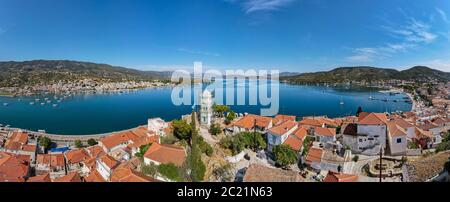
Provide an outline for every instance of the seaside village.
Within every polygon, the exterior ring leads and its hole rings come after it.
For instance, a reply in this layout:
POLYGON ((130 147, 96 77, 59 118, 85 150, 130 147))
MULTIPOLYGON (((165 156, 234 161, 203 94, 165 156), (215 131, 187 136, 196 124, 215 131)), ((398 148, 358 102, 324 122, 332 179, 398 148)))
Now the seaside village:
POLYGON ((387 182, 448 181, 448 165, 450 154, 448 150, 450 123, 448 108, 430 116, 426 107, 419 102, 415 102, 412 112, 380 113, 367 112, 360 108, 354 116, 331 118, 323 116, 299 117, 281 114, 271 117, 232 112, 227 106, 218 106, 213 104, 211 93, 204 91, 201 96, 201 103, 198 109, 178 120, 167 122, 159 118, 149 119, 147 125, 101 137, 95 137, 76 140, 58 140, 58 136, 51 136, 41 133, 2 127, 0 131, 0 182, 169 182, 192 180, 204 181, 277 182, 376 182, 380 181, 387 182), (200 163, 194 159, 200 147, 200 163))

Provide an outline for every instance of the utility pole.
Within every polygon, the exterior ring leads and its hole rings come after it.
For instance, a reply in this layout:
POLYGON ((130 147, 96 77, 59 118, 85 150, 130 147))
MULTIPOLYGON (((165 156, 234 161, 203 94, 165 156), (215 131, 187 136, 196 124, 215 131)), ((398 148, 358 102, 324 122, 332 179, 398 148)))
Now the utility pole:
POLYGON ((254 141, 254 146, 253 147, 255 148, 253 148, 256 153, 256 119, 254 119, 254 133, 253 134, 254 138, 253 143, 254 141))
POLYGON ((380 144, 380 158, 379 156, 380 160, 379 165, 379 171, 380 169, 379 174, 379 182, 382 182, 382 167, 383 169, 382 162, 382 147, 380 144))

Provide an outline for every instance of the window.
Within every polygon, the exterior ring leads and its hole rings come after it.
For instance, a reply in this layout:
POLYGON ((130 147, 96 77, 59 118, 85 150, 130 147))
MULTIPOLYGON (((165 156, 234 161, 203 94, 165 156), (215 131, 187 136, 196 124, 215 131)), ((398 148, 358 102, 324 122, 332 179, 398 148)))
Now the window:
POLYGON ((362 142, 362 139, 359 139, 359 142, 362 142))
POLYGON ((397 138, 397 143, 401 143, 402 141, 402 139, 401 138, 397 138))
POLYGON ((368 138, 368 140, 374 140, 374 138, 368 138))

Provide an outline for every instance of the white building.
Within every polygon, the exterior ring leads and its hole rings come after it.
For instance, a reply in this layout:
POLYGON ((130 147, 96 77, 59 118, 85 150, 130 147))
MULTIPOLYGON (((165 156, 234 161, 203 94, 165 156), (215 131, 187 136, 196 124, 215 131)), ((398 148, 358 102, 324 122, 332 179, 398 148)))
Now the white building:
POLYGON ((119 163, 112 157, 108 155, 105 155, 98 159, 97 158, 96 166, 96 170, 98 171, 105 181, 110 181, 110 177, 113 172, 114 168, 116 168, 119 163))
POLYGON ((388 122, 388 138, 389 150, 391 155, 405 155, 407 152, 407 134, 405 130, 393 122, 388 122))
POLYGON ((153 131, 160 136, 164 136, 165 134, 164 130, 168 127, 169 127, 167 122, 166 122, 160 118, 151 118, 153 119, 148 119, 148 123, 147 128, 148 126, 148 131, 153 131))
POLYGON ((268 150, 271 151, 276 146, 284 143, 289 136, 290 135, 297 130, 298 127, 298 123, 294 121, 289 120, 269 129, 267 134, 268 146, 268 150))
POLYGON ((200 99, 200 121, 201 125, 203 125, 210 126, 212 122, 213 111, 212 106, 213 104, 212 97, 211 93, 207 90, 206 90, 201 94, 200 99))

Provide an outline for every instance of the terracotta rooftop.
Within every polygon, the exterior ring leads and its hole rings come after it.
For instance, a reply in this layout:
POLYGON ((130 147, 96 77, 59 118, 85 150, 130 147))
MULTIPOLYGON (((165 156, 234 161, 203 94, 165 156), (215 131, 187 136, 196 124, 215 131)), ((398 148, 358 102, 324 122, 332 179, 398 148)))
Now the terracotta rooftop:
POLYGON ((102 156, 106 154, 105 153, 103 149, 98 145, 94 145, 96 146, 91 146, 86 148, 87 154, 91 157, 95 157, 97 158, 102 156))
POLYGON ((32 177, 28 178, 27 182, 51 182, 50 173, 46 172, 48 173, 45 173, 45 174, 32 177))
POLYGON ((276 115, 274 119, 273 120, 273 124, 279 124, 286 121, 290 120, 291 121, 296 121, 296 116, 286 115, 276 115))
POLYGON ((371 113, 365 116, 361 116, 361 114, 359 118, 358 124, 367 125, 382 125, 386 124, 387 120, 387 118, 386 114, 382 113, 371 113))
POLYGON ((109 155, 108 154, 103 156, 99 159, 102 162, 111 169, 114 169, 119 163, 119 162, 109 155))
POLYGON ((404 119, 402 118, 395 118, 394 120, 395 124, 396 124, 402 128, 405 129, 412 127, 413 127, 415 126, 411 123, 410 123, 404 119))
POLYGON ((292 149, 296 151, 300 151, 303 145, 303 141, 298 138, 295 136, 294 135, 290 135, 285 141, 283 144, 290 146, 292 149))
POLYGON ((23 144, 27 144, 28 140, 28 134, 26 132, 18 131, 14 131, 9 139, 10 141, 17 142, 23 144))
POLYGON ((349 174, 338 173, 330 171, 329 171, 327 175, 324 179, 324 182, 357 182, 358 180, 358 176, 349 174))
POLYGON ((38 154, 36 159, 36 163, 38 164, 47 165, 51 167, 52 168, 59 167, 63 167, 65 166, 64 155, 62 154, 38 154))
POLYGON ((30 167, 29 169, 30 160, 30 156, 26 155, 22 155, 12 154, 4 152, 0 152, 0 182, 24 182, 25 178, 28 174, 30 167))
POLYGON ((302 120, 298 123, 301 125, 305 125, 318 127, 322 127, 324 123, 317 119, 307 118, 302 120))
POLYGON ((104 179, 96 169, 93 169, 90 173, 85 179, 86 182, 105 182, 105 180, 104 179))
POLYGON ((289 120, 280 124, 269 129, 269 131, 271 134, 278 135, 283 135, 287 133, 288 131, 292 129, 298 125, 298 123, 294 121, 289 120))
POLYGON ((401 127, 399 126, 394 122, 388 122, 387 124, 388 130, 388 134, 392 137, 406 136, 407 135, 405 130, 401 127))
POLYGON ((185 160, 186 156, 186 152, 185 152, 184 148, 170 145, 162 145, 157 143, 153 143, 147 151, 144 156, 144 157, 163 164, 173 163, 178 166, 181 166, 185 160))
POLYGON ((437 128, 438 126, 432 123, 427 123, 417 126, 423 130, 427 131, 434 128, 437 128))
POLYGON ((266 117, 250 114, 248 114, 248 115, 233 123, 233 125, 243 128, 249 129, 249 130, 254 128, 255 122, 256 120, 256 124, 257 126, 267 128, 272 121, 272 118, 266 117))
POLYGON ((111 181, 114 182, 156 182, 159 181, 155 179, 147 176, 139 172, 132 170, 132 169, 125 166, 119 166, 113 173, 111 177, 111 181))
POLYGON ((334 128, 330 128, 316 127, 314 132, 315 134, 316 135, 321 136, 334 137, 336 134, 336 129, 334 128))
POLYGON ((251 164, 247 169, 245 173, 245 175, 243 179, 244 182, 300 182, 304 181, 304 180, 298 172, 279 169, 271 168, 262 165, 256 164, 251 164))
POLYGON ((108 149, 114 148, 115 147, 121 144, 123 144, 138 138, 138 136, 134 133, 130 131, 126 131, 122 132, 107 136, 101 139, 100 142, 108 149))
POLYGON ((308 134, 308 132, 306 128, 300 126, 293 134, 295 136, 299 139, 302 140, 304 140, 308 134))
POLYGON ((315 162, 316 163, 320 163, 322 158, 323 152, 323 150, 319 148, 317 148, 311 147, 308 152, 306 159, 306 162, 309 163, 315 162))
POLYGON ((87 152, 83 149, 76 149, 78 150, 74 150, 66 152, 65 155, 66 159, 68 164, 73 164, 80 163, 86 160, 90 157, 87 152))
POLYGON ((73 171, 75 172, 72 172, 67 175, 54 179, 53 182, 82 182, 82 180, 80 176, 77 171, 73 171))

